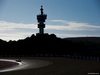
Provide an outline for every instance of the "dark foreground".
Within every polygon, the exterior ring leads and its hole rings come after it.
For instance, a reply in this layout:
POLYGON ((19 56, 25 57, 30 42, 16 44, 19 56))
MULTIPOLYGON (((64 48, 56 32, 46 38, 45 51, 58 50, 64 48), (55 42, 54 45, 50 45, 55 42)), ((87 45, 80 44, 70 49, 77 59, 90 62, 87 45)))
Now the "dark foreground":
POLYGON ((36 60, 36 59, 49 61, 53 63, 52 65, 47 66, 39 68, 34 69, 30 69, 15 71, 3 73, 0 73, 0 75, 89 75, 94 73, 99 75, 100 73, 99 74, 100 70, 100 61, 86 60, 72 59, 65 58, 51 57, 26 57, 24 58, 19 58, 22 59, 27 59, 36 60))

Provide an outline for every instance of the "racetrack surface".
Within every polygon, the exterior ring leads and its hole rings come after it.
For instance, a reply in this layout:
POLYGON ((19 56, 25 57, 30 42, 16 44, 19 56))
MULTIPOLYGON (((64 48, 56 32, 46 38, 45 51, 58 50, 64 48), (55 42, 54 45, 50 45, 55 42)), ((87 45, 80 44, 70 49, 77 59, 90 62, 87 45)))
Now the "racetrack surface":
POLYGON ((0 59, 0 72, 2 72, 6 69, 12 68, 20 65, 21 64, 17 62, 12 60, 0 59))
MULTIPOLYGON (((54 57, 26 57, 28 58, 24 57, 26 58, 19 58, 23 60, 21 61, 28 62, 30 66, 27 67, 23 69, 13 71, 5 72, 0 73, 0 75, 87 75, 91 73, 95 73, 99 75, 100 73, 100 61, 85 60, 73 59, 64 58, 54 57), (39 67, 32 67, 35 66, 37 65, 32 62, 35 62, 36 60, 38 64, 37 66, 39 67), (41 61, 41 65, 40 63, 41 61), (33 65, 30 65, 31 64, 33 65)), ((17 58, 13 58, 11 59, 15 59, 17 58)))
POLYGON ((31 69, 36 68, 43 67, 49 65, 49 62, 40 60, 36 60, 26 59, 20 59, 23 61, 19 62, 18 62, 14 59, 0 59, 0 72, 5 72, 19 70, 29 69, 33 68, 31 69))

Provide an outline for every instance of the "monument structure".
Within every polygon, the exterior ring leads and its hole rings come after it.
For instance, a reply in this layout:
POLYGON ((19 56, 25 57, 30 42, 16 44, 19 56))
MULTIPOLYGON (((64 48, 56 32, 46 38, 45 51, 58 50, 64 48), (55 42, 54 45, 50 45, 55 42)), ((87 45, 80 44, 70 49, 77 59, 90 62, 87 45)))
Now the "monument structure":
POLYGON ((48 15, 44 14, 43 9, 44 11, 43 6, 41 6, 41 10, 40 8, 41 14, 37 15, 38 25, 39 31, 40 32, 36 34, 39 35, 44 34, 45 23, 44 25, 44 23, 47 18, 47 16, 48 15))

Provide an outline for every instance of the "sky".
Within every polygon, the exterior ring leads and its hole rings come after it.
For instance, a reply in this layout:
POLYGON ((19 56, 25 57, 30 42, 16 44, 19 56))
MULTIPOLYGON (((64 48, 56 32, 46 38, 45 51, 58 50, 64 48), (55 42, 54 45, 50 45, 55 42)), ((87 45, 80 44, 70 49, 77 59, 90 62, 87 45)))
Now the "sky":
POLYGON ((37 15, 40 14, 40 6, 43 5, 45 15, 46 13, 47 15, 47 19, 45 23, 46 24, 45 33, 54 34, 56 34, 57 37, 65 38, 68 37, 100 37, 100 0, 0 0, 0 39, 7 40, 5 41, 13 40, 26 39, 24 38, 29 37, 33 34, 35 34, 39 32, 39 30, 37 27, 38 22, 37 21, 37 15))

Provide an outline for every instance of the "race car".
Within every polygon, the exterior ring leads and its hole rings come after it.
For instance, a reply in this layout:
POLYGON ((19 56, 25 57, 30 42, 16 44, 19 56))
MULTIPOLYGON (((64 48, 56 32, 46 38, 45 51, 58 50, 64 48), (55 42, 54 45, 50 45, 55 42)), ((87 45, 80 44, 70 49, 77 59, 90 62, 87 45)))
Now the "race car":
POLYGON ((21 62, 21 59, 16 59, 16 62, 21 62))

